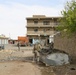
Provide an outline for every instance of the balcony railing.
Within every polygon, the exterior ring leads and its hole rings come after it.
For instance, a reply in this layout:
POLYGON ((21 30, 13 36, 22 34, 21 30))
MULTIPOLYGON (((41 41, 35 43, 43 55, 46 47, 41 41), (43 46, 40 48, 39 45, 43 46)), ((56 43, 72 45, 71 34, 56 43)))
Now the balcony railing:
POLYGON ((33 23, 27 23, 27 26, 25 27, 53 27, 58 26, 59 23, 50 23, 49 25, 45 25, 42 23, 35 24, 33 23))
POLYGON ((49 35, 54 34, 54 31, 45 31, 47 32, 41 31, 36 31, 38 32, 32 31, 27 31, 27 34, 31 34, 38 35, 36 34, 40 35, 38 34, 42 35, 46 35, 44 34, 49 35))

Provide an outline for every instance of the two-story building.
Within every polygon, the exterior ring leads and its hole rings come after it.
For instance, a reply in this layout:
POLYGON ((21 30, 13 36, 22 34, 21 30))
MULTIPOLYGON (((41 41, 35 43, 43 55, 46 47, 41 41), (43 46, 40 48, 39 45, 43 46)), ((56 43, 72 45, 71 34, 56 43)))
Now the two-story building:
POLYGON ((27 37, 29 37, 29 42, 33 44, 37 43, 35 42, 40 42, 44 44, 47 44, 51 42, 52 40, 53 42, 53 35, 55 32, 55 26, 57 26, 59 24, 58 19, 61 17, 47 17, 44 15, 33 15, 33 17, 28 17, 26 18, 27 22, 27 27, 26 25, 27 29, 27 37))

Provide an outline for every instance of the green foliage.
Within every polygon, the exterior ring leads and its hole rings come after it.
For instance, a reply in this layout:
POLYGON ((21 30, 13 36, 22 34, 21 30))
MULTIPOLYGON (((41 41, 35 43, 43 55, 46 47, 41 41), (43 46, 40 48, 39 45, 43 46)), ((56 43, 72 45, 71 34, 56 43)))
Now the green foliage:
POLYGON ((56 28, 59 30, 62 32, 63 32, 67 34, 71 34, 76 33, 76 1, 74 0, 71 1, 66 3, 66 5, 63 11, 61 12, 63 16, 60 20, 60 25, 56 28))

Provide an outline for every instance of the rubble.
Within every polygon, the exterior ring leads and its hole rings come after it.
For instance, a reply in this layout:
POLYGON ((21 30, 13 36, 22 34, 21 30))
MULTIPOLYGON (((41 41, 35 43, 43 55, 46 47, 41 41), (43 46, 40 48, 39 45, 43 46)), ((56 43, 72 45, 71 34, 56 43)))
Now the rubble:
POLYGON ((0 53, 8 53, 10 54, 16 51, 13 50, 1 50, 0 53))
POLYGON ((46 48, 46 45, 45 48, 42 48, 40 47, 40 44, 37 44, 34 46, 34 50, 35 50, 34 52, 36 53, 36 56, 35 57, 38 57, 36 58, 38 60, 39 57, 39 59, 42 62, 45 63, 46 66, 54 65, 55 66, 55 65, 65 65, 65 64, 69 64, 71 62, 69 61, 69 55, 65 52, 64 51, 60 51, 61 50, 53 49, 53 48, 46 48), (39 54, 38 53, 39 53, 39 54), (38 54, 38 55, 37 55, 38 54))

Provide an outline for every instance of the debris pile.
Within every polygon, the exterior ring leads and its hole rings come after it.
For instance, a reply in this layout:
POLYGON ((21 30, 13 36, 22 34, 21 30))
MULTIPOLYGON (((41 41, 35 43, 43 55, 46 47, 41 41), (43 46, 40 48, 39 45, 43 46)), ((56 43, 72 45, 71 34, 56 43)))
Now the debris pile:
POLYGON ((40 60, 41 62, 45 63, 45 65, 48 65, 49 66, 49 65, 65 65, 65 64, 69 64, 69 55, 66 52, 51 48, 47 48, 47 47, 41 48, 40 44, 38 44, 34 46, 35 57, 37 57, 38 61, 40 60), (38 53, 39 53, 39 54, 38 53), (37 54, 38 54, 38 55, 37 54))

